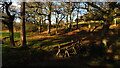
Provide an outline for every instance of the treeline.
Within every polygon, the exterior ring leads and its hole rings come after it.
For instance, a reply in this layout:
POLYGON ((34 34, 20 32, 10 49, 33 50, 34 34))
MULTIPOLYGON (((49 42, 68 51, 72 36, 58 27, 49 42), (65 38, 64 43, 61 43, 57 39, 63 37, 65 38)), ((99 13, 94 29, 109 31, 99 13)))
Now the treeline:
POLYGON ((119 16, 120 12, 120 3, 118 2, 22 2, 18 4, 21 5, 20 9, 18 9, 18 11, 14 9, 12 5, 14 3, 10 2, 0 2, 2 14, 2 22, 3 24, 7 25, 7 29, 8 28, 10 33, 10 37, 11 45, 15 46, 14 41, 14 28, 19 30, 21 33, 21 44, 24 46, 26 46, 26 31, 30 32, 29 31, 29 30, 33 32, 39 30, 37 31, 41 32, 47 29, 49 35, 50 33, 51 35, 51 29, 52 27, 56 28, 56 34, 58 33, 58 29, 62 24, 62 26, 66 24, 68 25, 66 26, 70 31, 72 27, 72 24, 75 20, 76 25, 76 29, 79 29, 78 22, 82 20, 86 21, 95 20, 101 20, 105 21, 105 24, 103 25, 103 29, 108 30, 110 25, 109 25, 113 20, 115 17, 119 16), (22 21, 19 24, 18 26, 17 24, 19 23, 15 23, 16 25, 14 25, 14 24, 14 20, 18 18, 22 21), (53 24, 54 22, 54 26, 53 24))

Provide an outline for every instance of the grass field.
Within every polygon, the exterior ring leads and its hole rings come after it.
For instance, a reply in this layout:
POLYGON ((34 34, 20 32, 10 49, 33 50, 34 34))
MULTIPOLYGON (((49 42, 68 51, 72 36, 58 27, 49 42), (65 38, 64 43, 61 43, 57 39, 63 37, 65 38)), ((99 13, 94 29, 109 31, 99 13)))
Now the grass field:
MULTIPOLYGON (((93 66, 97 67, 98 66, 110 68, 116 67, 116 62, 118 62, 120 58, 119 57, 119 50, 120 38, 117 38, 117 35, 111 35, 109 38, 109 39, 111 42, 116 42, 117 46, 115 49, 116 53, 107 54, 109 58, 111 55, 115 57, 115 60, 106 60, 105 57, 107 56, 102 56, 97 53, 99 53, 102 51, 98 49, 100 48, 95 47, 91 48, 87 46, 91 44, 87 41, 94 41, 99 42, 100 38, 100 33, 102 32, 97 33, 93 33, 94 35, 91 34, 84 30, 74 30, 70 32, 66 31, 67 30, 62 30, 60 34, 61 35, 56 35, 50 36, 44 35, 44 36, 37 33, 27 33, 27 38, 30 37, 32 38, 27 39, 27 44, 29 48, 30 49, 25 49, 25 50, 20 48, 20 45, 13 46, 9 46, 9 38, 4 40, 3 39, 4 44, 2 44, 3 48, 2 52, 3 54, 3 61, 4 59, 3 65, 6 66, 11 66, 15 65, 20 66, 54 66, 54 65, 61 66, 65 66, 63 65, 69 66, 73 66, 78 67, 76 66, 83 68, 88 68, 92 66, 95 67, 93 66), (57 54, 57 47, 59 43, 63 50, 64 49, 69 46, 71 45, 71 40, 77 40, 86 39, 81 43, 84 45, 81 45, 88 48, 88 52, 89 50, 93 50, 89 52, 95 53, 92 55, 85 51, 81 52, 83 51, 78 52, 77 55, 67 58, 66 58, 61 59, 55 56, 56 52, 57 54), (95 51, 96 49, 96 48, 100 51, 95 51), (110 40, 111 39, 112 37, 112 40, 110 40), (98 55, 100 56, 95 56, 98 55), (8 58, 9 57, 11 58, 8 58)), ((16 42, 14 43, 20 43, 20 33, 16 32, 15 33, 15 40, 16 42)), ((2 32, 2 37, 9 37, 9 33, 7 32, 2 32)))

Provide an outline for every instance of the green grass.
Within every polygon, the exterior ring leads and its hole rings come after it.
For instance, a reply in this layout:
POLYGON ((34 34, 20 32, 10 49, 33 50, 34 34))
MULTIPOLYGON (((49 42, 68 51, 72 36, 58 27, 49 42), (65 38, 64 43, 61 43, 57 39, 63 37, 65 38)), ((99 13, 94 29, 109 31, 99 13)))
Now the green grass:
MULTIPOLYGON (((19 41, 20 39, 20 32, 14 32, 14 37, 15 41, 19 41)), ((5 37, 9 37, 9 32, 1 32, 0 33, 2 33, 2 37, 4 38, 5 37)), ((33 34, 31 33, 27 33, 26 36, 31 36, 33 34)), ((6 40, 10 40, 8 39, 10 38, 6 39, 6 40)))
MULTIPOLYGON (((52 53, 56 54, 57 51, 55 50, 55 46, 56 48, 59 42, 61 46, 63 46, 70 43, 70 41, 75 37, 71 35, 72 36, 56 36, 53 38, 37 39, 27 39, 27 43, 29 43, 29 45, 28 45, 30 49, 24 50, 19 48, 19 46, 9 46, 9 42, 5 41, 7 42, 4 42, 8 44, 4 44, 3 49, 3 62, 4 60, 3 64, 6 65, 16 65, 14 64, 19 65, 33 65, 31 66, 42 65, 42 64, 45 65, 54 64, 54 66, 56 62, 57 65, 57 61, 53 62, 49 60, 49 61, 48 63, 48 58, 50 57, 46 51, 50 51, 51 48, 53 48, 52 51, 53 49, 52 53), (39 47, 44 49, 44 51, 40 50, 39 47), (45 58, 46 56, 47 58, 47 59, 45 58), (44 60, 44 63, 43 62, 44 60)), ((84 57, 86 56, 82 56, 81 52, 77 54, 80 54, 78 55, 77 55, 70 60, 71 61, 73 62, 74 60, 75 64, 77 63, 81 63, 79 62, 83 63, 81 65, 84 63, 86 64, 87 62, 92 64, 88 64, 88 65, 92 65, 96 63, 96 65, 98 65, 102 63, 104 59, 100 60, 102 59, 93 60, 88 54, 88 60, 84 57), (76 63, 75 61, 76 59, 76 63), (82 57, 84 58, 81 58, 82 57), (88 61, 89 59, 89 62, 88 61)), ((20 33, 18 32, 13 33, 15 34, 15 41, 18 40, 16 41, 20 41, 20 33)), ((9 37, 9 33, 7 32, 2 32, 4 38, 5 37, 9 37)), ((27 33, 27 36, 32 36, 37 35, 37 33, 27 33)), ((120 44, 120 42, 118 39, 117 44, 120 44)), ((66 63, 64 60, 65 64, 66 66, 66 63)), ((59 61, 62 63, 64 62, 59 61)), ((67 33, 66 31, 65 33, 67 33)), ((64 46, 63 48, 65 48, 64 46)), ((95 51, 94 53, 96 53, 95 51)), ((54 58, 53 56, 52 58, 54 58)), ((70 63, 69 65, 71 65, 70 63)), ((81 68, 83 68, 82 66, 81 68)))
MULTIPOLYGON (((9 37, 9 32, 1 32, 0 33, 2 33, 2 37, 9 37)), ((14 32, 14 36, 15 38, 19 38, 20 36, 20 32, 14 32)), ((26 36, 28 36, 33 35, 31 33, 27 33, 26 36)))
MULTIPOLYGON (((2 37, 9 37, 9 32, 2 32, 2 37)), ((20 33, 16 32, 14 32, 14 36, 16 37, 20 37, 20 33)))

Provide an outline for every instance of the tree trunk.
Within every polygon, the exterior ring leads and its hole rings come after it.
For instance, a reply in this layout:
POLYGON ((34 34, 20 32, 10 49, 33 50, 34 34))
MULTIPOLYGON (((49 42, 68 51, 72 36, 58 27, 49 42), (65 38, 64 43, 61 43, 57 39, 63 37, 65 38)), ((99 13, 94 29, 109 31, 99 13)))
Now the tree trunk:
POLYGON ((58 26, 56 26, 56 35, 58 32, 58 26))
MULTIPOLYGON (((51 32, 51 20, 49 20, 48 27, 48 34, 52 33, 51 32)), ((50 15, 49 18, 51 19, 50 15)))
POLYGON ((68 29, 69 22, 68 24, 69 18, 67 14, 67 20, 66 18, 67 22, 67 27, 68 29))
POLYGON ((56 35, 58 32, 58 23, 56 23, 56 35))
POLYGON ((2 13, 4 13, 4 4, 2 5, 3 9, 2 13))
POLYGON ((71 32, 71 30, 72 24, 71 26, 72 21, 71 18, 71 13, 70 16, 70 24, 69 28, 71 32))
POLYGON ((39 25, 39 33, 43 32, 42 31, 42 24, 41 26, 42 20, 40 20, 39 25))
POLYGON ((59 14, 57 15, 56 13, 56 35, 58 32, 58 18, 59 14))
POLYGON ((22 13, 21 14, 21 43, 23 47, 26 47, 26 37, 25 24, 25 2, 22 2, 21 9, 22 13))
MULTIPOLYGON (((51 12, 50 13, 48 16, 49 23, 48 24, 48 34, 52 33, 51 32, 51 12)), ((51 7, 50 10, 51 11, 51 7)))
POLYGON ((13 22, 12 22, 8 25, 9 31, 10 43, 11 46, 15 46, 14 39, 14 35, 13 26, 13 22))
POLYGON ((78 10, 77 13, 77 18, 76 29, 80 28, 78 26, 78 10))

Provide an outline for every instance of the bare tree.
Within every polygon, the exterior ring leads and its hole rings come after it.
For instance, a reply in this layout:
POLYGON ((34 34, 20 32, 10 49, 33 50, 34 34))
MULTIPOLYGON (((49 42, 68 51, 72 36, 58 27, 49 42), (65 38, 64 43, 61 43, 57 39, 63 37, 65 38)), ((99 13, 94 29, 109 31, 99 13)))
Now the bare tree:
MULTIPOLYGON (((13 23, 15 16, 15 14, 12 15, 9 10, 10 5, 12 5, 12 2, 7 3, 9 2, 4 2, 4 6, 3 7, 5 6, 5 9, 7 16, 1 16, 6 19, 1 21, 8 26, 10 39, 10 45, 15 46, 14 39, 14 33, 13 29, 14 31, 13 27, 13 23)), ((3 10, 3 12, 4 12, 4 11, 3 10)))
MULTIPOLYGON (((56 35, 58 32, 58 27, 61 21, 65 18, 65 14, 63 8, 64 10, 64 5, 55 5, 54 12, 55 12, 56 22, 56 35), (62 6, 62 10, 61 8, 62 6)), ((61 4, 62 4, 62 3, 61 2, 61 4)))

